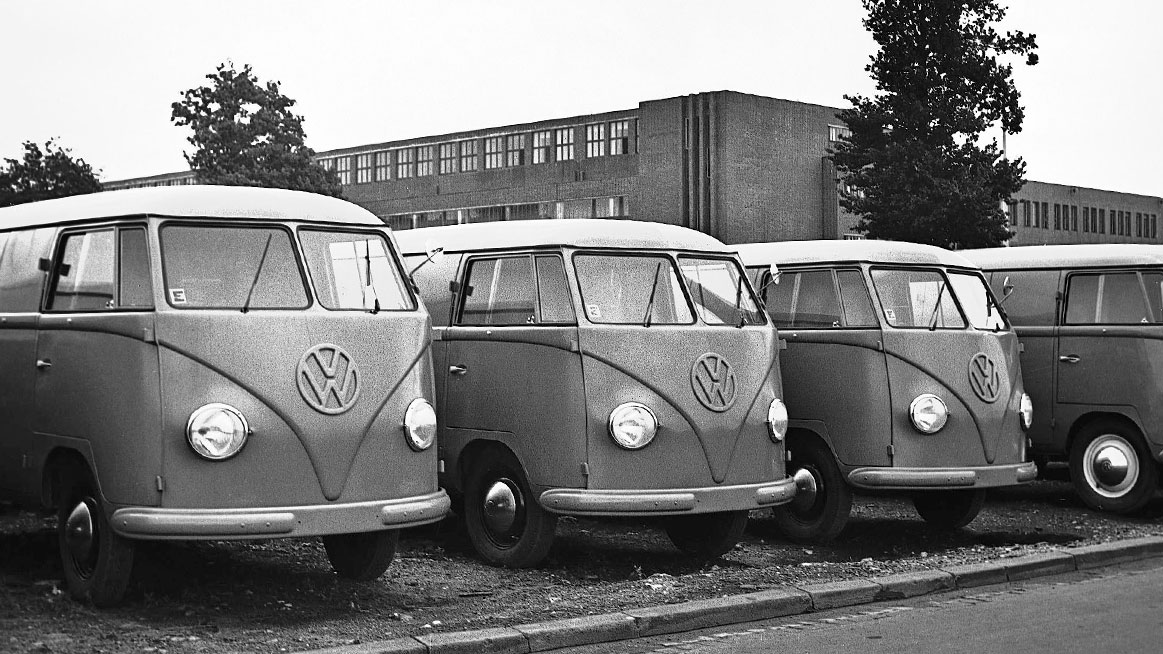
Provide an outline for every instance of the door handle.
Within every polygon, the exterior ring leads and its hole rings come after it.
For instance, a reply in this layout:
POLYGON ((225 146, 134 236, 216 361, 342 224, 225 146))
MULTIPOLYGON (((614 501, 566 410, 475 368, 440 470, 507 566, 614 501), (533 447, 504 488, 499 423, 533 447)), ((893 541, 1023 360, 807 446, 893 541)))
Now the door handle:
POLYGON ((451 365, 449 368, 449 372, 454 375, 461 376, 468 372, 468 367, 461 365, 451 365))
POLYGON ((1071 354, 1073 355, 1065 355, 1059 356, 1059 361, 1066 363, 1078 363, 1080 360, 1080 356, 1071 354))
POLYGON ((37 359, 36 364, 37 369, 42 370, 49 369, 52 365, 51 360, 47 359, 37 359))

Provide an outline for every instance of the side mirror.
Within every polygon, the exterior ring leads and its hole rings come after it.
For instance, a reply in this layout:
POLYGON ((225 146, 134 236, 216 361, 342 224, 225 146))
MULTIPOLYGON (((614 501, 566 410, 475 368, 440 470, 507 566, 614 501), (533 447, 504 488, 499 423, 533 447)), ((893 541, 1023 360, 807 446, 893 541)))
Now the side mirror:
POLYGON ((780 282, 783 273, 779 270, 777 265, 774 263, 770 265, 769 272, 771 283, 778 285, 780 282))
POLYGON ((1003 281, 1002 290, 1002 297, 999 306, 1003 305, 1013 293, 1015 289, 1015 285, 1010 281, 1010 277, 1006 276, 1003 281))

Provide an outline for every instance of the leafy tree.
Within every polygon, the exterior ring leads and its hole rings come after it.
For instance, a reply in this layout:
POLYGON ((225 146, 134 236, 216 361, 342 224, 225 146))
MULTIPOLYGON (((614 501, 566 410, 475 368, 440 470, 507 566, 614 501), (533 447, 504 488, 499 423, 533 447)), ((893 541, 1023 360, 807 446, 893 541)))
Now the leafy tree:
POLYGON ((71 155, 71 150, 56 145, 53 139, 49 139, 42 150, 36 143, 29 141, 23 143, 24 155, 22 160, 6 158, 4 167, 0 167, 0 206, 11 206, 36 201, 89 193, 100 192, 102 187, 90 165, 80 158, 74 159, 71 155))
POLYGON ((302 118, 291 111, 295 101, 281 94, 279 81, 260 83, 248 64, 238 71, 231 62, 217 66, 216 73, 205 76, 211 84, 185 91, 181 101, 173 102, 171 120, 179 127, 189 126, 194 132, 187 140, 197 149, 193 154, 186 153, 185 157, 200 183, 242 186, 259 186, 303 190, 337 197, 341 195, 341 187, 337 176, 313 161, 314 151, 305 145, 302 118))
POLYGON ((868 14, 864 22, 881 48, 866 68, 878 86, 875 97, 845 96, 854 106, 839 113, 851 132, 831 153, 837 169, 851 190, 841 195, 841 205, 860 219, 857 228, 873 238, 918 242, 956 248, 996 246, 1011 236, 1002 207, 1024 183, 1025 163, 1022 159, 1006 160, 995 139, 983 144, 983 133, 998 122, 1006 134, 1020 133, 1024 112, 1011 77, 1012 66, 999 63, 998 56, 1025 56, 1027 65, 1037 64, 1035 36, 1018 31, 999 34, 994 26, 1006 13, 996 0, 862 0, 868 14))

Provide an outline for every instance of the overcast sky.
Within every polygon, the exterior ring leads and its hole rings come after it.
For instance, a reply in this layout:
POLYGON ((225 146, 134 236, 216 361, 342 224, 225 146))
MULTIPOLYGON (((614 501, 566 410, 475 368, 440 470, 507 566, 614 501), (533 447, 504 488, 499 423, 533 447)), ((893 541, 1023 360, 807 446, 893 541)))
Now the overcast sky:
MULTIPOLYGON (((185 170, 188 131, 170 123, 170 105, 224 61, 251 65, 260 80, 278 80, 304 120, 308 146, 320 150, 637 107, 638 102, 706 91, 727 90, 845 108, 844 95, 874 91, 864 68, 876 45, 861 23, 865 13, 859 0, 679 0, 327 1, 60 2, 0 0, 0 158, 20 158, 22 141, 54 139, 93 166, 105 181, 185 170)), ((1015 62, 1015 78, 1027 113, 1023 133, 1008 138, 1008 154, 1026 158, 1029 179, 1163 197, 1163 132, 1160 128, 1163 2, 1151 0, 1012 0, 1004 26, 1037 34, 1041 62, 1033 68, 1015 62)))

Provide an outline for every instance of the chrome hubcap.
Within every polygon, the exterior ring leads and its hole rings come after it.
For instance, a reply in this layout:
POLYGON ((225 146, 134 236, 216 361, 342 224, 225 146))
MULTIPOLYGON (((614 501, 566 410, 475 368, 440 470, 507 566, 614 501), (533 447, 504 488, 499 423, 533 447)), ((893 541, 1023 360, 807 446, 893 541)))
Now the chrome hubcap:
POLYGON ((792 509, 798 512, 804 512, 810 509, 815 503, 817 496, 822 485, 812 471, 806 468, 799 468, 793 475, 796 485, 797 491, 792 502, 792 509))
POLYGON ((501 479, 493 483, 486 492, 484 502, 483 513, 485 526, 493 533, 499 535, 507 535, 512 531, 517 520, 519 509, 519 492, 511 480, 501 479))
POLYGON ((1139 462, 1133 446, 1121 437, 1113 434, 1105 434, 1091 442, 1085 450, 1083 472, 1089 486, 1098 494, 1110 498, 1117 498, 1127 493, 1137 482, 1139 474, 1139 462))
POLYGON ((89 505, 91 500, 87 499, 78 503, 69 514, 66 521, 65 530, 66 543, 72 558, 79 563, 83 563, 89 559, 94 545, 94 535, 93 508, 89 505))

